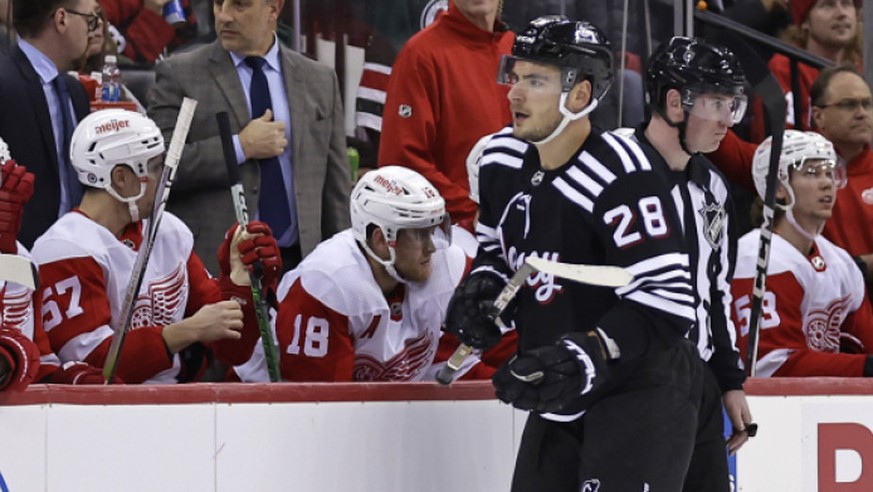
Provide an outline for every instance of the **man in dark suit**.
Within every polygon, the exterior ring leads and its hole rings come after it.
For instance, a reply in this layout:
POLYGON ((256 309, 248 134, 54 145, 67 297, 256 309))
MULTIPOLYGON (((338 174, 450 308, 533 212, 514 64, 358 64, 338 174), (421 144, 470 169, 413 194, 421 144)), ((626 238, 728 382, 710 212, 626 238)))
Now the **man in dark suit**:
MULTIPOLYGON (((242 3, 218 0, 212 3, 218 40, 193 51, 175 54, 157 65, 155 85, 149 95, 149 113, 169 139, 184 96, 199 100, 168 208, 187 223, 194 233, 197 252, 203 258, 212 258, 229 224, 235 221, 215 113, 228 110, 241 177, 246 191, 249 212, 270 225, 281 248, 286 270, 293 267, 322 240, 349 226, 349 207, 350 173, 346 154, 343 113, 337 78, 332 69, 308 59, 279 44, 275 34, 276 22, 285 0, 255 0, 242 3)), ((212 262, 206 264, 213 272, 216 265, 212 262)))
POLYGON ((100 17, 94 13, 98 6, 96 0, 13 0, 13 25, 20 37, 19 43, 0 63, 0 135, 8 144, 12 154, 35 175, 35 194, 25 207, 19 240, 28 248, 61 215, 78 204, 81 194, 81 187, 69 162, 69 139, 77 122, 89 112, 89 100, 82 85, 65 71, 72 70, 87 48, 90 35, 100 27, 100 17))

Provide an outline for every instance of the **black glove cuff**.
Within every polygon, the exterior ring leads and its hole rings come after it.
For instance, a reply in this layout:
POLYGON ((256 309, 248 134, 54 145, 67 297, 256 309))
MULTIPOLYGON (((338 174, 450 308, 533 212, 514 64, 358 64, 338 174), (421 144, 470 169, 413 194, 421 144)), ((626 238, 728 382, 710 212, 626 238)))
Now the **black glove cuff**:
POLYGON ((867 355, 863 370, 863 377, 873 377, 873 356, 867 355))

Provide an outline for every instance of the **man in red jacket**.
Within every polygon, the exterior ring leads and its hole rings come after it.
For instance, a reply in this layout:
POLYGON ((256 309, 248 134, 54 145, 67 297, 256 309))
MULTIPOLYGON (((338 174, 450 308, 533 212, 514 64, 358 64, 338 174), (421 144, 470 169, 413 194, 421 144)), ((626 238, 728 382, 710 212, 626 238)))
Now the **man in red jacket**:
POLYGON ((411 38, 401 51, 393 67, 387 90, 379 152, 379 165, 402 164, 420 173, 437 188, 444 199, 452 220, 471 230, 477 205, 470 200, 465 163, 467 155, 480 137, 498 130, 511 121, 506 88, 497 83, 496 76, 501 58, 510 52, 514 37, 503 22, 499 20, 500 0, 452 0, 447 11, 431 25, 411 38))

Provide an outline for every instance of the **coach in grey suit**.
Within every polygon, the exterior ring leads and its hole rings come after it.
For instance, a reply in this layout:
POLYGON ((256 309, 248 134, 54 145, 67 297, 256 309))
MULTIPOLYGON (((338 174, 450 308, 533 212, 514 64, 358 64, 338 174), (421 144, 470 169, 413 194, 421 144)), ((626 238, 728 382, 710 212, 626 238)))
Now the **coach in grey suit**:
POLYGON ((183 97, 195 98, 198 104, 168 205, 194 232, 196 250, 211 272, 216 272, 215 253, 226 231, 235 219, 215 113, 225 111, 229 112, 236 150, 250 214, 257 218, 261 186, 261 171, 258 160, 278 157, 281 164, 293 226, 286 235, 274 230, 286 263, 295 263, 321 241, 350 226, 348 198, 351 186, 345 143, 343 112, 337 77, 331 68, 308 59, 279 44, 275 34, 276 22, 285 0, 256 0, 246 3, 217 0, 213 4, 218 41, 191 51, 175 54, 156 66, 156 84, 149 93, 149 114, 162 129, 166 139, 170 138, 183 97), (253 71, 244 59, 251 56, 265 57, 273 111, 251 115, 250 96, 253 71))

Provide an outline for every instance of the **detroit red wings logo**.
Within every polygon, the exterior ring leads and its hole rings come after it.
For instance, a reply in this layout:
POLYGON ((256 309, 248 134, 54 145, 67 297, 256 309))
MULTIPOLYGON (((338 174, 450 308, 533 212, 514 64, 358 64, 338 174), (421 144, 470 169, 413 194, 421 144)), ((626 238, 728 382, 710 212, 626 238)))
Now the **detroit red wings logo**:
POLYGON ((137 298, 132 316, 131 327, 133 329, 149 326, 164 326, 182 319, 187 297, 187 285, 184 264, 180 263, 176 269, 164 278, 156 280, 150 283, 145 294, 141 293, 137 298))
POLYGON ((850 299, 846 296, 834 301, 823 309, 812 310, 809 314, 804 330, 808 346, 812 349, 821 352, 828 352, 835 353, 839 351, 840 343, 840 327, 847 314, 847 307, 850 299))
POLYGON ((408 341, 405 345, 404 349, 388 360, 384 362, 366 354, 356 354, 353 381, 407 381, 412 380, 428 367, 432 362, 436 349, 431 331, 427 330, 418 337, 408 341))

